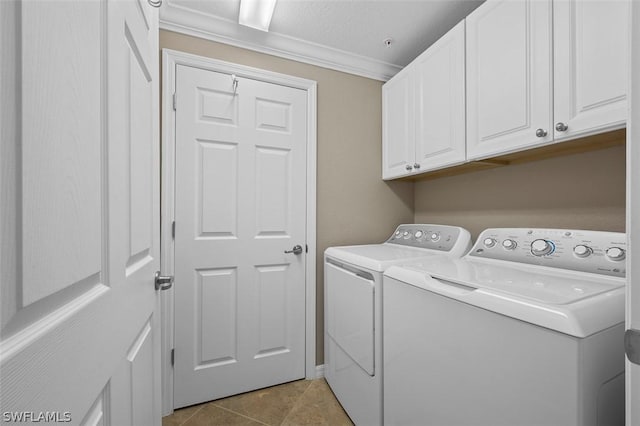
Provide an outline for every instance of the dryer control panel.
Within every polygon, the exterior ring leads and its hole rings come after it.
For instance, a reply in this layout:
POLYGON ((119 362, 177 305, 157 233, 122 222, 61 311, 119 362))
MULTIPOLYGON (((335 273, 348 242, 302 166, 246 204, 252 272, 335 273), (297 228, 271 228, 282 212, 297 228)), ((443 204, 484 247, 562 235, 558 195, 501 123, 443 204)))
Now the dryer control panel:
POLYGON ((478 258, 488 258, 585 272, 624 277, 626 270, 626 233, 579 230, 520 228, 491 228, 482 232, 474 246, 467 256, 478 258))
POLYGON ((470 235, 468 231, 459 227, 445 225, 427 224, 401 224, 386 242, 401 245, 441 251, 446 252, 456 251, 461 251, 460 255, 464 255, 471 245, 470 235))

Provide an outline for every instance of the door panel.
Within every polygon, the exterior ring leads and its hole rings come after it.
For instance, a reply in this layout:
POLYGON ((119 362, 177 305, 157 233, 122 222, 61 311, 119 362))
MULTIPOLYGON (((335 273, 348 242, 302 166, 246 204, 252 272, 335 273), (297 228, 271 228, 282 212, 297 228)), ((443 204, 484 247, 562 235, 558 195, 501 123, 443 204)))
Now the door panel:
POLYGON ((175 408, 304 377, 305 313, 305 254, 284 254, 296 244, 305 245, 306 188, 306 91, 239 77, 235 94, 231 75, 177 65, 176 156, 176 192, 175 389, 175 408))
POLYGON ((68 412, 70 424, 159 424, 159 371, 156 304, 153 276, 159 265, 159 183, 157 59, 157 12, 144 1, 103 1, 28 2, 1 2, 0 18, 13 22, 15 30, 0 37, 2 77, 2 113, 1 128, 14 136, 2 148, 0 240, 2 244, 1 295, 3 311, 0 350, 0 412, 57 412, 61 416, 68 412), (120 380, 125 365, 129 365, 129 380, 120 380))
POLYGON ((412 90, 412 77, 411 67, 399 73, 383 85, 382 91, 383 131, 383 162, 382 171, 383 179, 389 179, 411 173, 407 166, 413 166, 414 158, 414 140, 415 136, 414 121, 414 100, 412 90))
POLYGON ((552 141, 551 61, 552 57, 551 34, 551 1, 531 0, 501 1, 489 0, 467 18, 466 34, 467 48, 467 159, 476 159, 552 141), (536 137, 537 128, 547 132, 546 136, 536 137))
MULTIPOLYGON (((627 189, 626 208, 626 230, 628 250, 626 264, 627 276, 626 308, 625 329, 631 329, 640 330, 640 255, 639 242, 635 236, 640 235, 640 142, 640 86, 640 2, 631 1, 630 6, 630 40, 631 46, 630 53, 630 72, 627 80, 629 84, 629 97, 628 124, 626 144, 626 185, 627 189)), ((640 365, 632 363, 626 357, 625 366, 626 424, 631 425, 640 424, 640 369, 640 365)))
POLYGON ((22 5, 22 120, 22 219, 23 227, 22 250, 23 261, 20 305, 24 307, 81 282, 89 282, 91 286, 103 283, 102 230, 106 218, 101 203, 105 188, 101 173, 103 167, 101 122, 103 115, 100 89, 101 73, 104 63, 100 58, 104 12, 99 4, 76 5, 58 9, 53 5, 41 8, 39 3, 25 1, 22 5), (76 46, 72 56, 43 54, 42 47, 55 33, 62 45, 76 46), (42 73, 43 69, 57 70, 68 69, 73 72, 64 79, 54 73, 42 73), (57 99, 55 109, 42 99, 57 99), (77 31, 64 30, 65 26, 74 27, 77 31), (38 25, 39 31, 33 31, 32 25, 38 25))
POLYGON ((466 158, 465 129, 465 26, 464 21, 458 24, 417 59, 414 65, 417 89, 417 110, 415 148, 415 158, 422 172, 464 162, 466 158))
POLYGON ((567 131, 555 131, 555 139, 562 139, 610 128, 621 127, 626 122, 627 106, 627 98, 629 19, 629 1, 594 2, 574 1, 553 2, 554 21, 554 122, 567 124, 567 131))

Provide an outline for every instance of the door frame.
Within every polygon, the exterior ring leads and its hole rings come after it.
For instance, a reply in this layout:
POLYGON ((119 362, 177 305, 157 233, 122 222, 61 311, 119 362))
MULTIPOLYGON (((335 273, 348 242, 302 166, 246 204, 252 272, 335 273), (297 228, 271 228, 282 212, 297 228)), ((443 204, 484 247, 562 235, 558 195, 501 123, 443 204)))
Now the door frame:
MULTIPOLYGON (((175 144, 176 124, 173 97, 176 87, 176 66, 181 65, 218 72, 304 90, 307 92, 307 158, 306 187, 306 243, 308 247, 305 276, 305 378, 310 379, 317 378, 315 354, 316 348, 316 179, 317 115, 317 82, 310 80, 169 49, 162 49, 162 68, 161 111, 162 115, 161 166, 161 270, 163 274, 174 275, 175 267, 174 244, 172 233, 172 223, 175 218, 175 144)), ((171 362, 171 351, 174 346, 174 289, 161 293, 162 396, 163 416, 173 413, 173 386, 174 372, 171 362)))

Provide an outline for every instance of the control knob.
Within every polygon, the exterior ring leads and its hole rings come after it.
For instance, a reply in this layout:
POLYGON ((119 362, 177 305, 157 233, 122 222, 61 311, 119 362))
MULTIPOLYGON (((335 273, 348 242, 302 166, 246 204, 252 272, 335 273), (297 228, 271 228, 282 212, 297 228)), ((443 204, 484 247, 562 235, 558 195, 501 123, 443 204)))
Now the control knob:
POLYGON ((505 239, 502 243, 503 248, 507 250, 514 250, 517 246, 517 242, 511 239, 505 239))
POLYGON ((440 235, 437 233, 432 233, 430 237, 431 241, 435 242, 439 240, 440 239, 440 235))
POLYGON ((421 238, 423 235, 423 231, 419 230, 420 231, 415 232, 414 237, 417 239, 421 238))
POLYGON ((581 258, 585 258, 591 255, 593 251, 592 250, 591 248, 585 245, 576 245, 573 250, 574 254, 578 257, 581 258))
POLYGON ((404 231, 403 236, 404 239, 409 239, 411 236, 410 232, 408 231, 404 231))
POLYGON ((554 251, 554 246, 552 242, 542 239, 536 239, 531 244, 531 253, 536 256, 542 256, 550 254, 554 251))
POLYGON ((625 259, 626 255, 625 250, 618 247, 611 247, 606 250, 606 254, 607 258, 613 261, 620 261, 625 259))
POLYGON ((488 238, 484 239, 483 244, 486 246, 484 247, 490 248, 494 247, 496 244, 496 240, 493 238, 488 238))

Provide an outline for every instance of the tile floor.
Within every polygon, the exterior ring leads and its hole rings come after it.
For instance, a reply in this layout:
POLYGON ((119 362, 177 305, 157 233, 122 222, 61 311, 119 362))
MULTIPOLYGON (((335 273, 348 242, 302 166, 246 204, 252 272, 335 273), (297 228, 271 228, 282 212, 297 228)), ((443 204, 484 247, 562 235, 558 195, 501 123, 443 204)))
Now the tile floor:
POLYGON ((353 424, 338 402, 324 379, 315 380, 301 380, 234 396, 177 410, 171 415, 163 418, 162 426, 183 426, 262 425, 281 425, 285 426, 302 425, 315 425, 348 426, 353 424))

